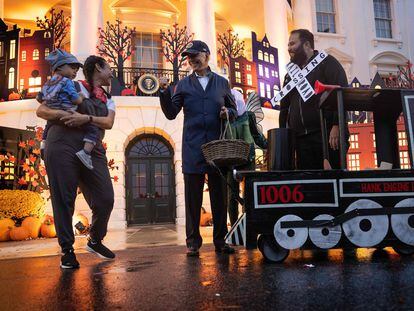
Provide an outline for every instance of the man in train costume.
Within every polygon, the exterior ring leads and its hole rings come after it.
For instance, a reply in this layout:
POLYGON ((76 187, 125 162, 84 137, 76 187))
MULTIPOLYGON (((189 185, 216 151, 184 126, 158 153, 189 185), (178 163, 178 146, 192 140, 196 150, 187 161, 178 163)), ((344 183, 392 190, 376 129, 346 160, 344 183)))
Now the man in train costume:
MULTIPOLYGON (((319 113, 319 105, 320 95, 314 95, 305 102, 303 98, 299 93, 298 88, 294 88, 285 96, 280 100, 280 106, 279 127, 284 128, 289 127, 294 133, 295 138, 296 168, 301 170, 312 169, 324 169, 324 164, 322 142, 321 125, 319 113)), ((301 70, 318 56, 319 52, 314 49, 314 37, 312 33, 305 29, 298 29, 291 32, 288 45, 288 50, 292 63, 298 65, 301 70)), ((344 87, 348 86, 346 74, 341 64, 332 55, 327 55, 312 71, 307 74, 305 79, 312 87, 317 80, 328 85, 338 85, 344 87)), ((337 112, 324 112, 327 122, 326 126, 329 140, 329 161, 332 168, 340 168, 339 153, 339 137, 338 116, 337 112)), ((284 81, 285 86, 293 79, 287 74, 284 81)), ((346 141, 349 137, 349 133, 347 128, 346 133, 346 141)))

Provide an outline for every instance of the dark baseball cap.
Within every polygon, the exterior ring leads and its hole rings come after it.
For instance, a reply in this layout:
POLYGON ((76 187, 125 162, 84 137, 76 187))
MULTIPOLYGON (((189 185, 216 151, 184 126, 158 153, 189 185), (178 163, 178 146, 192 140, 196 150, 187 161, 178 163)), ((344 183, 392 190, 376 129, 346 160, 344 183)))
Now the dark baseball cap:
POLYGON ((210 54, 210 52, 209 48, 205 42, 198 40, 194 40, 188 44, 185 51, 181 54, 184 57, 192 54, 193 55, 203 52, 210 54))

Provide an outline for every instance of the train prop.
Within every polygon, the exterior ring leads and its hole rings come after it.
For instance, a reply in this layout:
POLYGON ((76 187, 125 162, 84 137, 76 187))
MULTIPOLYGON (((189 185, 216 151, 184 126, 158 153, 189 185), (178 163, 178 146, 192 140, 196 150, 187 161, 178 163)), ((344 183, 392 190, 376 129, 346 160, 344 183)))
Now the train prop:
MULTIPOLYGON (((336 86, 325 86, 320 84, 315 86, 315 93, 322 93, 320 104, 321 124, 325 124, 324 111, 337 109, 339 122, 341 170, 320 170, 298 171, 291 170, 292 160, 280 154, 292 153, 290 145, 291 138, 285 129, 274 129, 269 131, 269 163, 268 171, 233 171, 235 179, 244 183, 244 213, 231 229, 226 237, 228 243, 244 246, 249 249, 258 247, 266 260, 273 262, 282 262, 292 249, 318 249, 372 247, 380 248, 391 246, 400 255, 410 255, 414 253, 414 169, 400 169, 396 121, 402 112, 405 122, 409 148, 410 163, 413 163, 414 131, 414 90, 341 88, 336 86), (346 111, 373 111, 378 166, 391 168, 357 171, 347 171, 346 166, 346 111), (284 139, 284 143, 279 143, 277 139, 284 139)), ((326 130, 322 130, 324 154, 328 158, 328 143, 326 130)))

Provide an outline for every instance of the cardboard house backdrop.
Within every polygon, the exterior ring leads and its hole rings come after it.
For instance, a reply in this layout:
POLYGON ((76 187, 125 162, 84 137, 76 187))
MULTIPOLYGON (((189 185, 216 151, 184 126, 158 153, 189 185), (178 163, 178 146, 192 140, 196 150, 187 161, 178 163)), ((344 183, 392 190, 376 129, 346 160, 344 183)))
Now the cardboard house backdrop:
POLYGON ((35 97, 40 90, 42 84, 44 84, 50 76, 50 67, 45 58, 53 49, 53 44, 54 40, 52 31, 38 30, 33 32, 32 36, 26 36, 26 32, 21 33, 21 30, 15 25, 9 28, 0 18, 0 100, 7 100, 10 93, 20 91, 27 90, 26 97, 35 97))

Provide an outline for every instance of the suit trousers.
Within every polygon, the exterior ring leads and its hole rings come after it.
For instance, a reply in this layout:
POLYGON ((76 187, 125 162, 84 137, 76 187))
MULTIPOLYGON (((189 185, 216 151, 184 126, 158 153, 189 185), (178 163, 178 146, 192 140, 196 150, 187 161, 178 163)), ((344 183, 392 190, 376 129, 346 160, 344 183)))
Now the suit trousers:
MULTIPOLYGON (((202 244, 202 238, 199 231, 201 209, 203 197, 203 191, 205 180, 205 174, 184 174, 185 197, 186 219, 186 241, 187 247, 193 247, 200 248, 202 244)), ((225 243, 224 238, 227 233, 227 214, 225 200, 225 183, 218 173, 208 173, 208 185, 213 221, 213 241, 215 246, 219 248, 223 247, 225 243)))
POLYGON ((73 249, 74 235, 72 221, 78 186, 79 186, 89 206, 92 210, 92 221, 90 231, 90 237, 96 241, 101 241, 105 236, 107 232, 107 226, 114 203, 114 193, 106 158, 105 151, 101 143, 98 143, 92 151, 93 170, 87 169, 80 161, 75 153, 83 148, 83 142, 84 132, 78 129, 74 129, 59 125, 52 125, 48 133, 45 151, 45 163, 48 176, 53 210, 54 218, 59 244, 64 252, 73 249))

